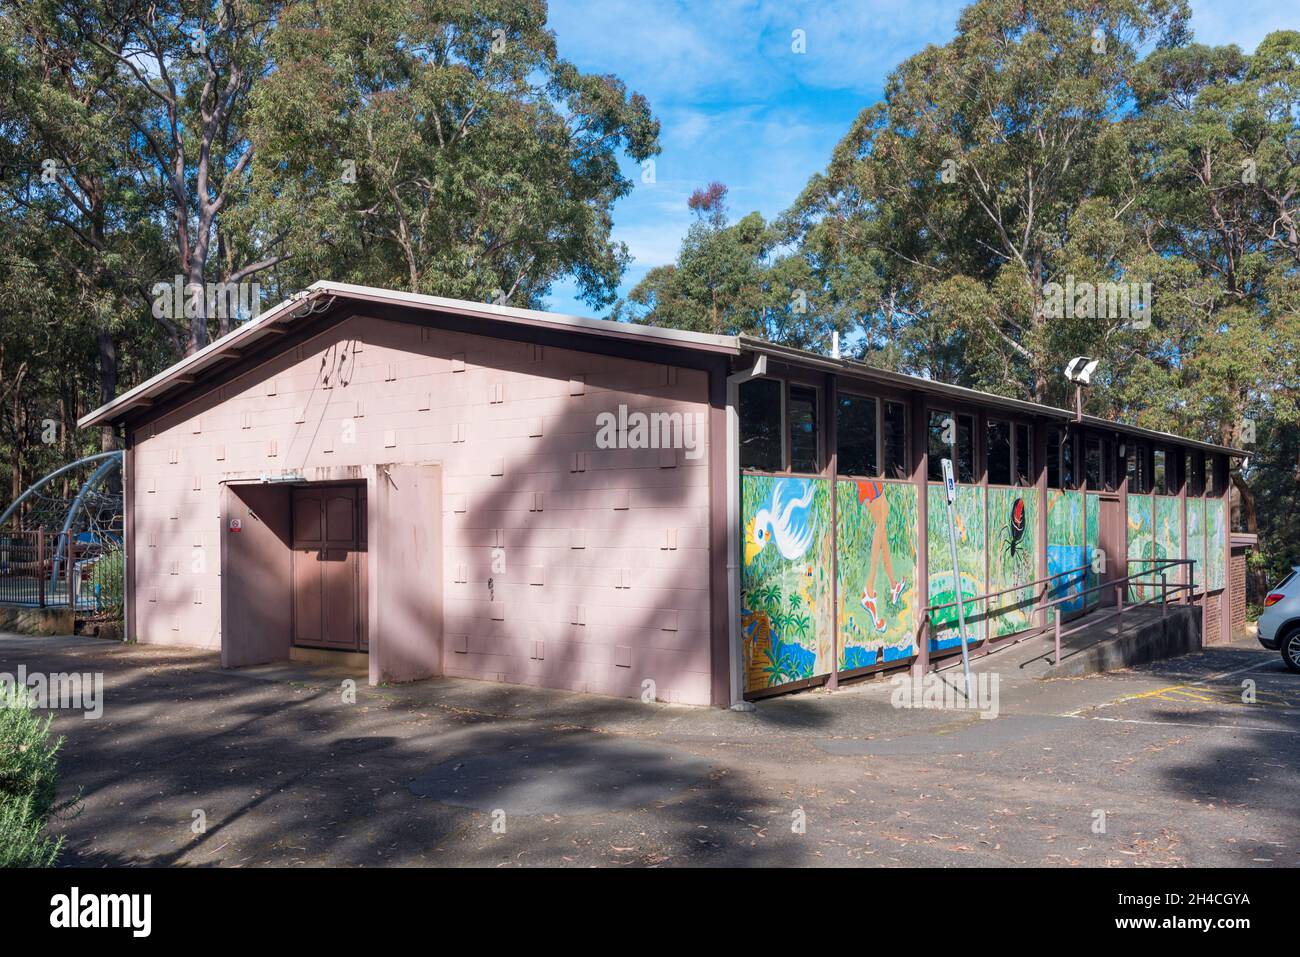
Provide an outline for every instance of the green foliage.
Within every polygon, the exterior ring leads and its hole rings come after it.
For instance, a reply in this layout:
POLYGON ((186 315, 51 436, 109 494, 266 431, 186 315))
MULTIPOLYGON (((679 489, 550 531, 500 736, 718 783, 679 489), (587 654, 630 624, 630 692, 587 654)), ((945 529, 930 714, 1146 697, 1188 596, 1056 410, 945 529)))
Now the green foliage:
POLYGON ((790 209, 771 225, 754 214, 728 226, 715 207, 688 234, 676 263, 651 271, 622 307, 647 322, 715 332, 756 334, 825 352, 832 330, 869 363, 1019 398, 1069 406, 1073 396, 1061 373, 1071 356, 1086 355, 1103 360, 1085 399, 1088 412, 1241 448, 1258 435, 1250 468, 1236 476, 1250 531, 1257 515, 1269 575, 1300 559, 1295 544, 1296 452, 1284 440, 1300 421, 1300 33, 1276 30, 1252 52, 1192 43, 1185 0, 976 0, 961 13, 953 40, 915 53, 889 75, 882 100, 865 108, 790 209), (1151 283, 1153 309, 1139 321, 1101 309, 1077 318, 1052 318, 1044 289, 1068 282, 1151 283), (807 314, 782 308, 795 288, 807 293, 807 314))
POLYGON ((53 839, 42 835, 46 821, 53 810, 57 783, 57 755, 63 739, 50 742, 49 737, 50 716, 40 720, 29 707, 28 691, 17 686, 7 685, 0 692, 0 867, 43 867, 53 865, 62 846, 63 838, 53 839))
POLYGON ((324 276, 425 293, 539 307, 555 278, 571 274, 585 298, 598 307, 609 303, 628 260, 625 248, 610 239, 610 207, 632 187, 617 165, 620 151, 639 162, 658 152, 658 128, 644 97, 628 91, 616 77, 583 74, 557 54, 554 36, 546 29, 547 5, 539 0, 415 2, 411 0, 328 0, 288 5, 269 43, 276 68, 251 91, 250 137, 255 150, 249 203, 238 219, 249 229, 282 236, 291 257, 278 272, 301 285, 324 276))
POLYGON ((611 206, 632 187, 619 165, 624 156, 639 162, 657 154, 659 128, 645 99, 614 76, 586 74, 558 56, 543 0, 220 0, 80 0, 71 4, 3 0, 0 33, 0 315, 0 483, 16 491, 55 465, 117 442, 112 430, 78 435, 76 418, 231 329, 240 316, 172 315, 155 307, 155 283, 258 282, 265 306, 323 278, 537 307, 556 278, 571 276, 594 307, 610 303, 629 256, 611 237, 611 206), (57 442, 47 442, 47 419, 57 424, 57 442))
POLYGON ((106 550, 102 556, 93 566, 92 575, 98 612, 120 620, 123 614, 124 604, 124 583, 125 553, 123 547, 114 547, 106 550))

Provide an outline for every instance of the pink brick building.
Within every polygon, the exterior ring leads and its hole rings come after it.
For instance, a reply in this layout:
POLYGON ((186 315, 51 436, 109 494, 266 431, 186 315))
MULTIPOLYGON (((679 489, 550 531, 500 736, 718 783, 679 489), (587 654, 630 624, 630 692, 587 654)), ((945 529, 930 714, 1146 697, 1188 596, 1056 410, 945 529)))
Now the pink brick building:
MULTIPOLYGON (((1095 420, 1071 426, 1071 413, 885 373, 737 338, 688 333, 320 282, 81 420, 83 426, 118 422, 127 434, 127 631, 138 642, 218 648, 228 668, 292 658, 306 651, 365 656, 371 682, 457 676, 703 705, 727 705, 751 691, 743 672, 743 635, 741 475, 766 473, 834 482, 838 477, 837 399, 849 390, 879 396, 883 429, 890 406, 902 409, 900 446, 881 436, 878 477, 927 486, 927 418, 933 408, 966 407, 982 429, 1004 416, 1023 426, 1033 491, 1047 494, 1045 441, 1053 428, 1085 448, 1089 427, 1109 443, 1112 479, 1115 438, 1151 442, 1171 438, 1095 420), (727 421, 744 377, 758 362, 783 391, 775 414, 783 460, 766 470, 746 462, 754 422, 727 421), (805 392, 813 396, 812 461, 801 466, 787 419, 805 392)), ((1211 470, 1225 468, 1228 450, 1189 442, 1211 470)), ((922 638, 899 664, 928 664, 929 644, 922 638)), ((797 686, 832 679, 847 668, 833 663, 797 686)), ((913 602, 909 627, 925 628, 924 602, 913 602)), ((822 640, 834 651, 841 640, 842 618, 822 640)), ((923 546, 912 581, 928 581, 923 546)), ((981 443, 979 484, 990 485, 981 443)), ((1045 547, 1046 521, 1029 533, 1045 547)))

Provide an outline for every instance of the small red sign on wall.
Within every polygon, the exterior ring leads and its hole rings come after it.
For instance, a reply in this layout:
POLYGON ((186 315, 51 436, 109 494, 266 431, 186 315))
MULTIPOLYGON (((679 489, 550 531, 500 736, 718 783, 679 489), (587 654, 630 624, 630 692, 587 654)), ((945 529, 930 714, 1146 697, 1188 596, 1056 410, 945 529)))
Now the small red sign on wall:
POLYGON ((231 518, 229 521, 229 531, 232 533, 237 533, 242 531, 242 520, 238 518, 231 518))

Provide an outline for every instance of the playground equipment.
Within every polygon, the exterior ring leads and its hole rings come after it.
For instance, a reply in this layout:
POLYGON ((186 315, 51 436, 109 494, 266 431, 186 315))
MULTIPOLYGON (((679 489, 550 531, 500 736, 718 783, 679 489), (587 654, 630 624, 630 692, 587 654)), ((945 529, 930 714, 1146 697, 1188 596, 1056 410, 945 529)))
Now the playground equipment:
POLYGON ((96 563, 111 551, 122 549, 124 542, 123 502, 120 482, 111 481, 115 473, 121 475, 122 451, 95 453, 63 465, 34 482, 0 514, 0 537, 4 537, 4 552, 0 560, 0 570, 12 587, 4 587, 3 599, 23 604, 46 604, 47 595, 58 601, 61 580, 67 579, 66 603, 76 606, 81 576, 72 574, 78 568, 96 563), (94 469, 68 498, 58 493, 56 480, 94 465, 94 469), (46 543, 46 530, 60 529, 54 542, 46 543), (21 526, 8 532, 3 529, 17 515, 21 526))

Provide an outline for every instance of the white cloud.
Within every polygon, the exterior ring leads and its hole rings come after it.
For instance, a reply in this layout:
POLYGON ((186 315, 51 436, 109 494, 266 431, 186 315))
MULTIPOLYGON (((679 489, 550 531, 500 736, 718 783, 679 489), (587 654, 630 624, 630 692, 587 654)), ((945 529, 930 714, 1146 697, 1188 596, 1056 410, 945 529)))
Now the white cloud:
MULTIPOLYGON (((658 0, 552 0, 550 26, 556 33, 560 54, 585 71, 612 72, 646 97, 661 122, 662 154, 656 158, 656 185, 642 185, 634 163, 625 170, 637 187, 615 207, 614 237, 626 243, 635 261, 622 286, 624 294, 651 268, 673 261, 692 218, 685 202, 692 190, 715 180, 728 184, 733 217, 757 210, 770 219, 788 207, 812 175, 825 168, 833 148, 859 112, 879 96, 889 71, 930 43, 947 43, 966 4, 960 0, 658 0), (808 51, 800 56, 789 49, 793 29, 805 30, 808 51)), ((1250 52, 1270 30, 1297 26, 1293 3, 1279 0, 1192 0, 1194 30, 1198 41, 1217 44, 1235 42, 1250 52)), ((571 297, 576 288, 571 282, 557 285, 551 299, 557 308, 590 311, 571 297)))

